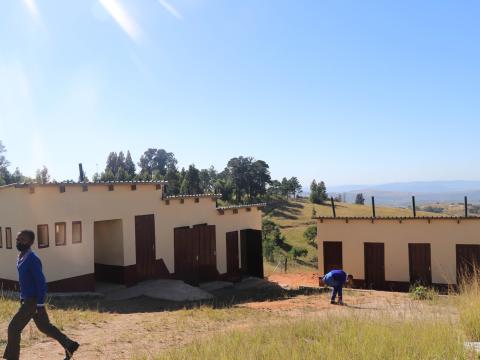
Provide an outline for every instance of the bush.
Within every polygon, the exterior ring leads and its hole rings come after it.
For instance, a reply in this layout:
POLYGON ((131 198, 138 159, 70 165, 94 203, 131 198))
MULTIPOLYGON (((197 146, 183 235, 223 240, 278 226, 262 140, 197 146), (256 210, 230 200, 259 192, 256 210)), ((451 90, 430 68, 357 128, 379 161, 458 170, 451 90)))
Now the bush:
POLYGON ((308 244, 317 248, 316 238, 317 236, 317 229, 316 225, 311 225, 313 226, 310 226, 304 231, 303 236, 306 240, 308 244))
POLYGON ((438 295, 438 293, 432 288, 427 287, 420 284, 415 284, 410 287, 410 294, 414 300, 434 300, 438 295))
POLYGON ((307 255, 308 254, 308 250, 304 248, 296 247, 292 247, 292 250, 291 248, 290 252, 295 260, 296 258, 300 257, 303 257, 307 255))

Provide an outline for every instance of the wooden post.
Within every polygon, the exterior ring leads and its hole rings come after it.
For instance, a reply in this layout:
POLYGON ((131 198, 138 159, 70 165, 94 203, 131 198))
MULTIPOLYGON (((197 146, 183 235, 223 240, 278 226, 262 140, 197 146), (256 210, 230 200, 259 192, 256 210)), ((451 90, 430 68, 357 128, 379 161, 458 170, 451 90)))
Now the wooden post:
POLYGON ((374 218, 376 217, 375 204, 374 196, 371 197, 372 205, 372 217, 374 218))
POLYGON ((464 198, 465 214, 465 218, 469 217, 468 216, 468 200, 466 195, 464 198))
POLYGON ((334 218, 336 218, 336 213, 334 201, 333 197, 331 197, 331 203, 333 215, 334 218))
POLYGON ((83 172, 83 167, 82 163, 79 163, 79 181, 83 183, 85 181, 84 170, 83 172))
POLYGON ((413 215, 414 219, 416 216, 416 207, 415 200, 415 196, 412 196, 412 201, 413 215))
POLYGON ((284 266, 284 272, 287 273, 287 265, 288 261, 287 257, 285 257, 284 266))

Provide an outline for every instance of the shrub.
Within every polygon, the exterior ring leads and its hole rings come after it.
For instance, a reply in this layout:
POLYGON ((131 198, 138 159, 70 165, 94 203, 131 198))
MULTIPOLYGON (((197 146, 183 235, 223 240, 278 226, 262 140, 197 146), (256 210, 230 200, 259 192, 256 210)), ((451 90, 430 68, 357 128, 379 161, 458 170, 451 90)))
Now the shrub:
POLYGON ((438 293, 432 288, 427 287, 417 283, 417 284, 411 286, 410 289, 410 294, 414 300, 434 300, 438 295, 438 293))
POLYGON ((307 255, 308 253, 307 249, 298 247, 292 247, 292 250, 291 248, 290 252, 295 260, 296 258, 300 257, 303 257, 307 255))

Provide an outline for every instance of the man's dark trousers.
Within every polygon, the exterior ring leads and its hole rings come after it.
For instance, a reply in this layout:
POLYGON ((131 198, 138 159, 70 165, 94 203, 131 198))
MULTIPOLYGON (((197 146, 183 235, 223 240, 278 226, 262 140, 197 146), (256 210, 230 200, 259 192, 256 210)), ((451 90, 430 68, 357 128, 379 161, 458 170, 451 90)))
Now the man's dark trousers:
POLYGON ((33 319, 38 329, 43 333, 56 340, 65 348, 71 344, 71 340, 50 323, 48 316, 45 309, 37 310, 37 302, 35 298, 23 300, 21 307, 11 321, 8 328, 8 341, 3 358, 10 360, 19 360, 21 333, 31 319, 33 319))

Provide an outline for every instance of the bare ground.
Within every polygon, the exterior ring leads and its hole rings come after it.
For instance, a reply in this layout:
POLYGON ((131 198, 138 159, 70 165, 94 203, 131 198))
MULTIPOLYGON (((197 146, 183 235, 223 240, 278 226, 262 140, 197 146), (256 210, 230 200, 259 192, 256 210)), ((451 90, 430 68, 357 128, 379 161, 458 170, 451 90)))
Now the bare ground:
MULTIPOLYGON (((275 324, 293 318, 319 318, 332 315, 372 314, 393 313, 401 317, 456 316, 455 310, 445 301, 422 303, 411 300, 408 294, 352 290, 346 291, 344 298, 349 306, 330 305, 328 293, 307 289, 286 291, 277 286, 267 290, 235 292, 224 290, 217 293, 218 300, 207 304, 191 303, 181 305, 141 298, 119 303, 99 303, 100 317, 94 321, 74 321, 65 326, 65 332, 82 344, 75 359, 130 359, 143 356, 150 358, 153 354, 189 343, 195 339, 230 330, 268 324, 275 324)), ((59 345, 37 332, 33 324, 29 324, 24 334, 25 339, 21 359, 63 359, 63 352, 59 345)), ((308 285, 305 281, 317 280, 315 274, 285 275, 269 279, 291 287, 308 285)), ((0 344, 4 345, 7 322, 0 323, 0 344)), ((56 304, 68 310, 70 305, 56 304)))

